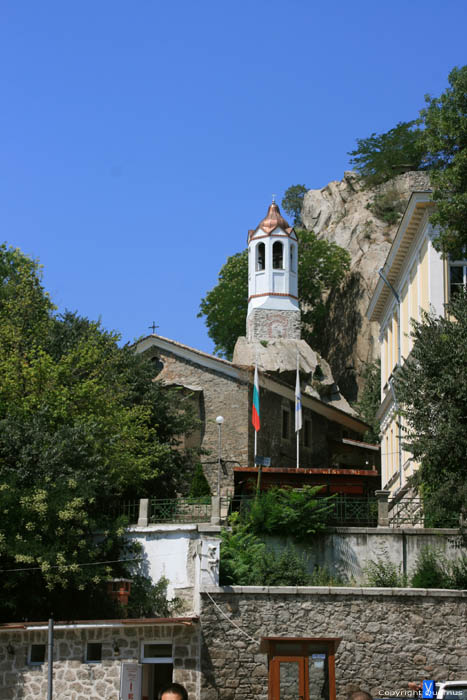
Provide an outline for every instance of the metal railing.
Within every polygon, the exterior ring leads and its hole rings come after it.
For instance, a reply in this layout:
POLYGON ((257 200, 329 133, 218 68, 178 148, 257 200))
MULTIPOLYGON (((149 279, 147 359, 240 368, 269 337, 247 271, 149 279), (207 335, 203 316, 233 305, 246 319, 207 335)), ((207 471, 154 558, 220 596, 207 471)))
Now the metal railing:
POLYGON ((148 519, 150 523, 190 523, 209 522, 211 518, 211 497, 201 499, 187 498, 165 499, 150 499, 149 508, 148 519))
MULTIPOLYGON (((388 511, 389 525, 392 527, 402 527, 406 526, 413 527, 441 527, 440 523, 433 524, 430 514, 424 510, 423 500, 418 497, 408 497, 399 499, 389 499, 388 504, 388 511)), ((443 519, 442 527, 451 528, 455 528, 459 527, 459 515, 456 513, 451 513, 443 519)))
MULTIPOLYGON (((339 525, 344 526, 356 526, 375 527, 378 523, 378 503, 376 498, 372 497, 360 498, 350 497, 344 494, 341 494, 328 502, 333 506, 330 512, 325 516, 326 524, 333 526, 339 525)), ((251 507, 254 500, 254 496, 234 496, 230 501, 227 513, 238 512, 245 515, 251 507)))
POLYGON ((355 498, 344 495, 340 495, 332 501, 333 509, 330 513, 328 522, 335 525, 350 526, 376 527, 378 523, 378 503, 375 497, 355 498))
POLYGON ((106 510, 109 514, 116 517, 120 516, 124 516, 127 518, 129 526, 138 522, 139 515, 140 499, 135 499, 133 500, 124 500, 115 502, 106 510))

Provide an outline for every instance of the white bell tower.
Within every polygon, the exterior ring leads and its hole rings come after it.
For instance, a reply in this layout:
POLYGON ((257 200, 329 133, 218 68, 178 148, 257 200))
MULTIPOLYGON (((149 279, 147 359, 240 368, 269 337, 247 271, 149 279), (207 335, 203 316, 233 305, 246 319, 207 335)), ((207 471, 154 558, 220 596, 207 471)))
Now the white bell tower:
POLYGON ((278 206, 273 199, 266 216, 255 229, 248 232, 248 291, 247 340, 264 340, 280 338, 289 339, 300 339, 300 311, 298 301, 298 241, 295 231, 282 216, 278 206))

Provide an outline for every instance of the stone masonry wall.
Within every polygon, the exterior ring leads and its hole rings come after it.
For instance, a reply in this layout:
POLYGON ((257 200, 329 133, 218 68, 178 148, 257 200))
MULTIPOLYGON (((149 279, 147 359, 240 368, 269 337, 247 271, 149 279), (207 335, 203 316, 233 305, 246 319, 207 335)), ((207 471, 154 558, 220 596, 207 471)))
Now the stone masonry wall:
POLYGON ((279 338, 300 339, 301 335, 300 316, 300 311, 280 310, 254 308, 247 318, 247 337, 248 341, 259 339, 269 340, 279 338))
MULTIPOLYGON (((172 640, 174 665, 173 680, 186 686, 192 700, 199 697, 199 625, 192 626, 144 625, 139 627, 78 629, 56 630, 54 636, 54 698, 62 700, 119 700, 121 662, 140 662, 142 641, 172 640), (102 661, 98 663, 85 663, 86 642, 102 642, 102 661), (114 640, 118 643, 119 653, 113 651, 114 640)), ((30 631, 20 630, 2 631, 0 635, 0 699, 5 700, 36 700, 47 697, 47 681, 48 667, 47 662, 40 665, 28 665, 28 652, 30 644, 47 644, 47 628, 43 630, 30 631), (9 654, 7 648, 10 643, 15 653, 9 654)))
POLYGON ((267 636, 302 637, 338 637, 343 638, 336 654, 336 678, 337 700, 344 700, 349 691, 359 688, 368 690, 375 698, 408 690, 408 681, 461 679, 467 677, 467 591, 428 591, 424 589, 390 589, 278 587, 233 587, 206 589, 224 614, 223 616, 205 592, 202 597, 202 663, 201 692, 203 700, 268 700, 268 675, 267 656, 259 651, 260 639, 267 636))
POLYGON ((209 453, 202 456, 203 468, 214 494, 217 490, 218 458, 218 427, 214 419, 220 415, 224 417, 225 421, 222 427, 222 459, 227 461, 225 472, 221 469, 221 494, 225 495, 233 490, 233 467, 235 462, 246 466, 248 458, 248 424, 249 420, 248 401, 248 374, 239 370, 239 379, 237 380, 186 360, 181 360, 171 353, 158 351, 159 356, 164 365, 162 377, 165 382, 181 383, 185 386, 199 388, 202 392, 200 411, 200 417, 202 424, 201 447, 209 453))

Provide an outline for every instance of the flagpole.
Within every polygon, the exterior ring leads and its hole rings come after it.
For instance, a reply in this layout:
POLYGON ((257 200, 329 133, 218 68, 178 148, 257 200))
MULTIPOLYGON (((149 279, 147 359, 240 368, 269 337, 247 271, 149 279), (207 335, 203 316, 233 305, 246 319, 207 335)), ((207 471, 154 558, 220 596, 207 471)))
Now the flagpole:
POLYGON ((295 420, 296 442, 296 469, 299 469, 299 460, 300 456, 299 449, 299 441, 300 431, 302 427, 302 417, 301 394, 300 382, 299 367, 299 353, 297 348, 297 361, 296 378, 295 401, 295 420))

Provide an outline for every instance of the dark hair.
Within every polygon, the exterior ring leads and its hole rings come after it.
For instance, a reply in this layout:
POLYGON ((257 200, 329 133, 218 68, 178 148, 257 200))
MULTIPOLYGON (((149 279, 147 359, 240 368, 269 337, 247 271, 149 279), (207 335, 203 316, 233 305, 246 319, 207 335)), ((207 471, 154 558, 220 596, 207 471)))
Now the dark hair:
POLYGON ((354 691, 349 694, 348 699, 349 700, 373 700, 372 696, 367 691, 361 690, 360 689, 354 691))
POLYGON ((162 688, 159 692, 158 696, 158 700, 162 700, 162 696, 166 693, 171 693, 179 696, 183 700, 188 700, 188 695, 187 691, 184 686, 178 683, 170 683, 162 688))

